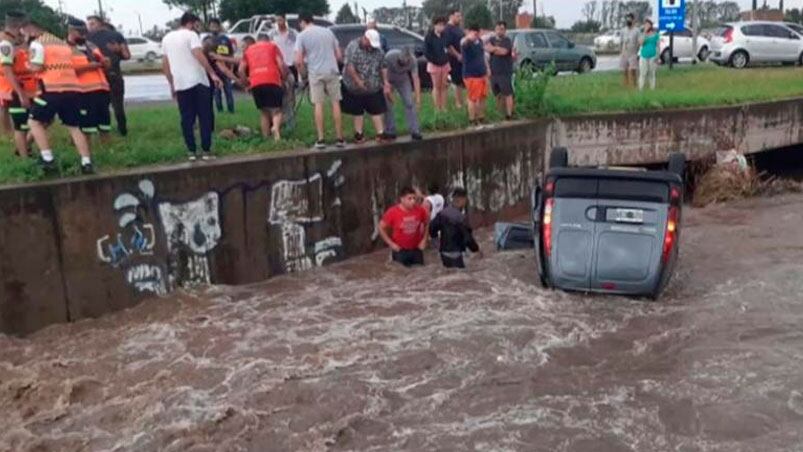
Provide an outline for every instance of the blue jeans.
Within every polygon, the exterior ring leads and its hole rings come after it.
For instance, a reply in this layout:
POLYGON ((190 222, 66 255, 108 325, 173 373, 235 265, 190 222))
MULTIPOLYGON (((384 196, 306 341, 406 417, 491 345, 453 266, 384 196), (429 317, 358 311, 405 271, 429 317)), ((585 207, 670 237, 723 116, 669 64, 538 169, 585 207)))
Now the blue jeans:
POLYGON ((176 92, 179 110, 181 118, 181 126, 184 139, 189 152, 195 154, 197 149, 194 131, 196 120, 198 121, 201 140, 201 147, 204 152, 210 152, 212 141, 212 135, 214 127, 214 115, 212 103, 212 88, 199 84, 192 88, 176 92))
MULTIPOLYGON (((404 106, 406 119, 408 128, 411 134, 420 134, 420 128, 416 108, 413 97, 413 89, 411 81, 408 79, 403 80, 391 80, 391 84, 394 91, 398 93, 404 106)), ((396 125, 393 106, 389 104, 385 116, 385 132, 389 134, 396 134, 396 125)))
MULTIPOLYGON (((222 82, 222 90, 225 94, 228 111, 231 113, 234 113, 234 108, 233 85, 232 81, 223 75, 221 78, 222 82)), ((214 97, 216 106, 218 112, 222 112, 223 110, 221 89, 214 88, 214 97)))

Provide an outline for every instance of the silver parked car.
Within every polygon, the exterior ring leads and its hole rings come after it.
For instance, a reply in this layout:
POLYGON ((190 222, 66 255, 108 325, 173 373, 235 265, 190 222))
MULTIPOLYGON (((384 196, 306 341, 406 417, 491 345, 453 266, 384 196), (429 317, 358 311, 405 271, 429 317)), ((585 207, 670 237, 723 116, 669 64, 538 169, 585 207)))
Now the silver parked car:
POLYGON ((517 55, 517 65, 522 68, 528 68, 536 70, 542 70, 554 61, 557 71, 575 71, 579 73, 589 72, 595 68, 597 63, 597 55, 591 48, 576 44, 555 30, 537 29, 517 29, 509 31, 508 35, 513 42, 515 51, 517 55))
POLYGON ((717 30, 711 41, 711 52, 709 59, 718 65, 727 65, 737 68, 743 68, 749 65, 770 64, 788 64, 803 63, 803 38, 798 32, 779 22, 748 21, 727 24, 717 30))
POLYGON ((641 171, 605 168, 571 168, 567 166, 568 154, 566 148, 554 148, 550 160, 550 169, 541 185, 535 187, 532 198, 533 239, 539 276, 544 286, 572 291, 641 295, 657 298, 670 279, 677 261, 685 176, 685 155, 672 154, 666 171, 641 171))

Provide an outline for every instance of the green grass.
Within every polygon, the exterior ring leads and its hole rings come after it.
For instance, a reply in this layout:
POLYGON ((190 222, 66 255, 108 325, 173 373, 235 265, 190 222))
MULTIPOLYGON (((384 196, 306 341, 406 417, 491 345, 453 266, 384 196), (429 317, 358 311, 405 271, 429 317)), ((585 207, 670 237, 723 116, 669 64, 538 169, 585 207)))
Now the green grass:
MULTIPOLYGON (((621 74, 617 72, 561 76, 550 79, 542 104, 537 93, 539 83, 520 83, 518 96, 522 113, 527 116, 561 116, 597 112, 623 111, 628 112, 675 108, 733 104, 803 96, 803 70, 796 68, 765 68, 740 71, 706 65, 698 67, 684 67, 669 71, 663 67, 658 73, 658 91, 641 93, 621 86, 621 74)), ((185 149, 180 132, 177 108, 172 105, 153 107, 129 107, 130 136, 126 139, 115 136, 108 145, 93 143, 95 165, 99 172, 106 174, 128 168, 185 161, 185 149)), ((312 145, 315 139, 311 107, 307 101, 302 104, 297 117, 297 127, 278 144, 258 136, 258 116, 250 98, 238 101, 236 115, 222 114, 216 116, 218 130, 240 125, 252 128, 256 134, 248 139, 228 140, 215 138, 214 149, 218 155, 242 155, 303 148, 312 145)), ((35 181, 46 178, 35 162, 14 157, 10 142, 4 139, 0 146, 0 183, 35 181)), ((437 116, 432 108, 430 95, 425 95, 420 118, 425 133, 460 129, 469 126, 465 111, 452 110, 437 116)), ((78 158, 61 126, 55 126, 53 144, 60 168, 54 178, 79 174, 78 158)), ((406 130, 401 105, 395 104, 397 121, 401 134, 406 130)), ((491 98, 487 108, 489 120, 496 121, 501 119, 491 98)), ((345 134, 348 139, 353 133, 351 117, 344 117, 345 134)), ((370 121, 366 121, 367 136, 373 136, 370 121)), ((331 119, 327 111, 327 125, 331 130, 331 119)), ((334 137, 330 130, 327 137, 332 142, 334 137)))

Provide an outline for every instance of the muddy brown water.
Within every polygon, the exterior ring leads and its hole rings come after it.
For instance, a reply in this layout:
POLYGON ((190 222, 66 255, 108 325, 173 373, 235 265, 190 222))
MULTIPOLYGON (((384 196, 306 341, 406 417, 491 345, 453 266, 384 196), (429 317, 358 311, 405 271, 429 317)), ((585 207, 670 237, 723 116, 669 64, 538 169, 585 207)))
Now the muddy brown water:
POLYGON ((803 195, 789 195, 686 211, 679 271, 661 302, 546 291, 535 285, 531 252, 488 253, 484 259, 472 259, 466 272, 447 271, 434 264, 410 272, 389 265, 383 252, 304 274, 282 277, 248 287, 216 287, 143 303, 132 310, 74 324, 54 326, 23 339, 0 336, 0 451, 284 451, 363 450, 386 451, 803 451, 803 195))

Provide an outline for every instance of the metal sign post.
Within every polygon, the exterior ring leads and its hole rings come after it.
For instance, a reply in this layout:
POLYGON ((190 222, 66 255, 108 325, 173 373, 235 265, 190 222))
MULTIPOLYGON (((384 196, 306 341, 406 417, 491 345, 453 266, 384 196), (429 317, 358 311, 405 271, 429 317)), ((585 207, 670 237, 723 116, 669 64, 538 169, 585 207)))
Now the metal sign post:
POLYGON ((659 22, 659 31, 669 31, 670 45, 669 63, 670 69, 673 67, 674 59, 674 32, 685 31, 686 0, 658 0, 659 22))

